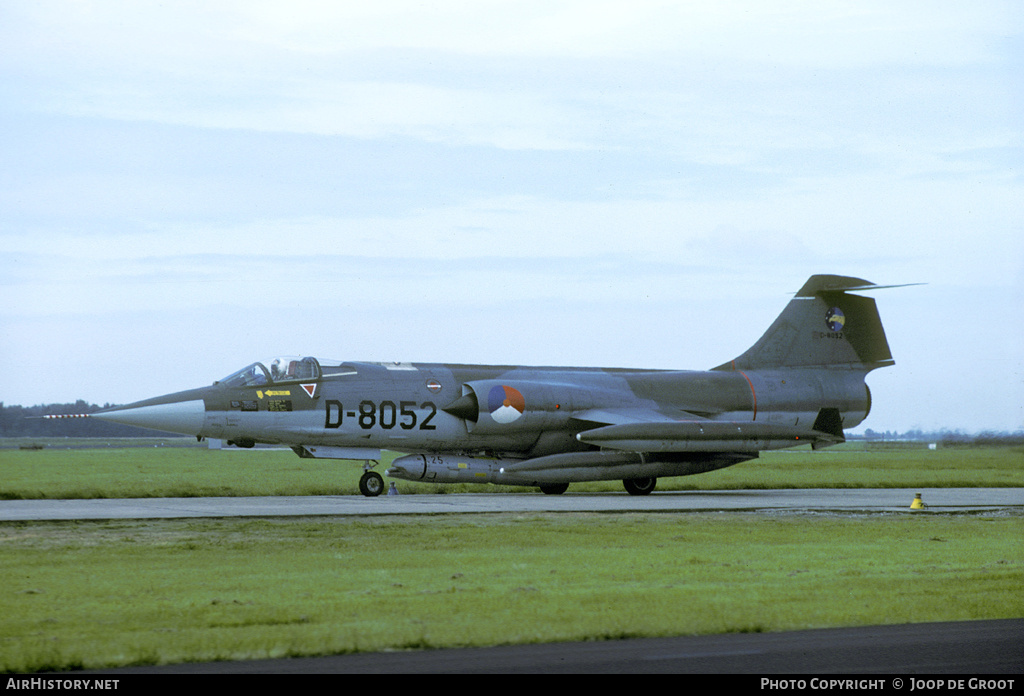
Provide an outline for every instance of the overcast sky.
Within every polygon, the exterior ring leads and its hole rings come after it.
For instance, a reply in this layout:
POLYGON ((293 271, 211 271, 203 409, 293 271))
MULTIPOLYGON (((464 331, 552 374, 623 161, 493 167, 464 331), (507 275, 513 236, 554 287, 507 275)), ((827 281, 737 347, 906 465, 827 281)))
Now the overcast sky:
POLYGON ((277 353, 341 359, 706 369, 735 357, 758 338, 810 274, 848 274, 880 284, 928 284, 875 292, 897 366, 871 373, 874 410, 859 430, 1024 428, 1024 10, 1018 1, 568 2, 63 2, 3 0, 0 17, 0 400, 9 405, 75 401, 123 403, 210 383, 251 362, 277 353))

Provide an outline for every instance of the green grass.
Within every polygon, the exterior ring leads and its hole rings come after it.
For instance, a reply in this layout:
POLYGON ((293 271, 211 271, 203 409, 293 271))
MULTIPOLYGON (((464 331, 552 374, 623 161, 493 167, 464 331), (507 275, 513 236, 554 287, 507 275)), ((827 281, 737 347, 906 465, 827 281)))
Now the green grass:
POLYGON ((959 515, 815 516, 692 514, 439 516, 428 518, 0 523, 0 671, 24 672, 202 660, 241 659, 392 649, 427 648, 714 633, 777 631, 820 627, 1016 617, 1024 616, 1024 518, 959 515))
POLYGON ((694 484, 694 489, 739 488, 896 488, 919 487, 1024 487, 1024 448, 985 447, 925 449, 857 449, 855 444, 816 451, 804 448, 762 454, 760 459, 701 476, 676 479, 681 488, 694 484))
MULTIPOLYGON (((330 460, 300 459, 289 450, 216 451, 198 447, 150 447, 47 449, 35 451, 0 449, 0 499, 47 498, 158 497, 356 494, 362 468, 361 462, 330 460)), ((761 458, 708 474, 659 479, 658 490, 700 490, 770 488, 832 488, 1017 487, 1024 486, 1024 451, 1019 448, 978 448, 863 450, 852 444, 815 452, 806 448, 762 454, 761 458)), ((535 489, 466 484, 439 486, 398 481, 402 493, 528 491, 535 489)), ((622 491, 621 481, 571 485, 570 491, 622 491)), ((388 452, 377 470, 382 472, 396 455, 388 452)))
MULTIPOLYGON (((430 516, 401 518, 0 523, 0 671, 21 672, 168 662, 310 655, 359 651, 738 632, 1024 616, 1024 517, 928 514, 869 516, 719 514, 430 516)), ((180 446, 61 448, 0 450, 0 498, 356 494, 360 463, 301 459, 289 451, 219 451, 180 446)), ((827 487, 1024 486, 1024 450, 1004 448, 872 450, 850 444, 822 451, 789 450, 710 474, 659 480, 659 490, 827 487)), ((526 491, 530 489, 399 483, 402 493, 526 491)), ((570 491, 621 491, 621 482, 574 484, 570 491)))

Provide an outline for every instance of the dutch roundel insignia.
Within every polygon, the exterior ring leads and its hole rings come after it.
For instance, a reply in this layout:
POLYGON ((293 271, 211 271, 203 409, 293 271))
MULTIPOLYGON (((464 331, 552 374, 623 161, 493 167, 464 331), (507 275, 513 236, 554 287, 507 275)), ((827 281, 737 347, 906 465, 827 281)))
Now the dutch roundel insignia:
POLYGON ((513 387, 502 385, 495 385, 490 391, 488 397, 488 409, 496 422, 503 424, 511 423, 519 418, 525 410, 525 401, 523 395, 513 387))

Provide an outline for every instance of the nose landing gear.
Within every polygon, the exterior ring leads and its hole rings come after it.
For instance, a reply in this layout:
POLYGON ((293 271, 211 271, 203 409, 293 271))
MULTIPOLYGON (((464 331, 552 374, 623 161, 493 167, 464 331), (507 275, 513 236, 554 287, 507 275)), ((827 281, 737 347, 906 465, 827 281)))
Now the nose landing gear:
POLYGON ((381 495, 385 489, 384 481, 381 475, 371 469, 380 462, 367 460, 364 466, 364 472, 359 481, 359 489, 362 495, 369 497, 375 497, 381 495))

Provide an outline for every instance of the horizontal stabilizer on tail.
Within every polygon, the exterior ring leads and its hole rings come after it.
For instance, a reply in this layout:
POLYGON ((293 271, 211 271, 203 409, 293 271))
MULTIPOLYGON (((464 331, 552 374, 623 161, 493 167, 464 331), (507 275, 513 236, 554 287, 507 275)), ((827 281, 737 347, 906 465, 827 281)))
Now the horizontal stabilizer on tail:
POLYGON ((813 297, 820 292, 831 292, 864 291, 908 287, 923 284, 921 283, 914 283, 891 285, 878 285, 865 280, 851 277, 828 275, 817 275, 810 278, 795 296, 800 297, 813 297))

